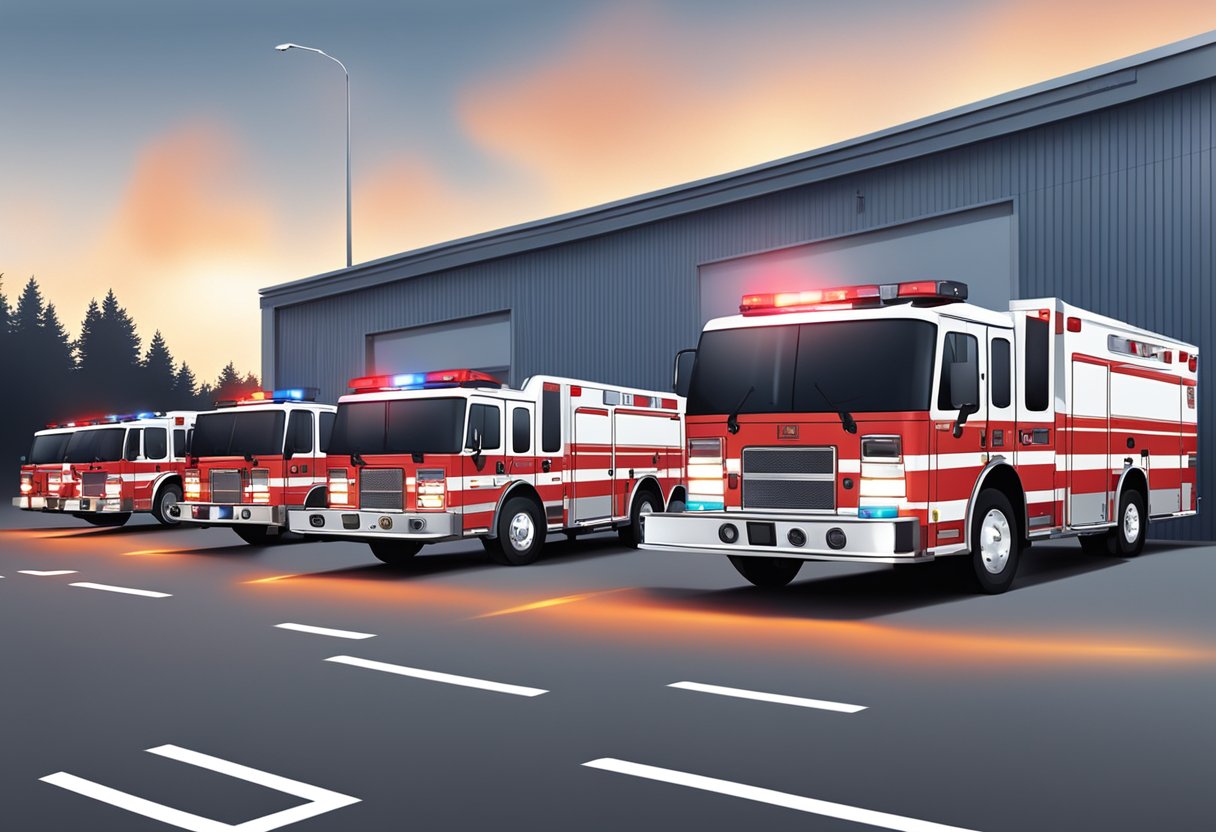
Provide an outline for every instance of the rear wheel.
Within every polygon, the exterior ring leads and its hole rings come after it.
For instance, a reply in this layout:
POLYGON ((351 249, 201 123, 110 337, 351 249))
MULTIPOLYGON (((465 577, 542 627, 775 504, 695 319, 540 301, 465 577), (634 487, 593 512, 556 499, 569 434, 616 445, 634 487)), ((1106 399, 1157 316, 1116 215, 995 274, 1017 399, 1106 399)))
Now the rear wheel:
POLYGON ((497 532, 497 546, 489 550, 492 558, 497 562, 506 565, 526 565, 535 562, 539 557, 543 548, 546 532, 541 513, 533 501, 523 497, 516 497, 507 501, 500 511, 497 532))
POLYGON ((788 585, 796 576, 804 563, 801 559, 772 557, 729 556, 730 562, 743 577, 756 586, 764 588, 778 588, 788 585))
POLYGON ((632 548, 638 548, 643 539, 643 527, 646 516, 656 511, 662 511, 662 502, 660 496, 648 489, 639 492, 634 499, 630 514, 630 523, 617 529, 620 540, 623 544, 632 548))
POLYGON ((238 537, 247 544, 258 546, 270 545, 280 542, 283 538, 283 534, 271 534, 271 527, 260 526, 234 525, 231 528, 238 537))
POLYGON ((1008 500, 1002 493, 993 489, 985 489, 979 496, 975 506, 972 526, 971 571, 975 586, 979 591, 989 594, 1004 593, 1012 584, 1018 565, 1022 544, 1016 518, 1008 500))
POLYGON ((170 526, 178 526, 181 520, 170 513, 170 508, 180 502, 182 497, 182 489, 174 483, 169 483, 161 487, 154 500, 152 508, 152 513, 156 520, 163 525, 170 526))
POLYGON ((1142 552, 1145 542, 1148 518, 1144 498, 1140 492, 1129 488, 1125 490, 1121 498, 1117 525, 1112 531, 1114 535, 1117 554, 1123 557, 1134 557, 1142 552))
POLYGON ((380 540, 382 541, 370 541, 368 545, 376 558, 389 565, 396 566, 404 565, 412 561, 413 557, 421 550, 423 544, 412 541, 380 540))
POLYGON ((93 525, 103 527, 119 527, 125 525, 131 517, 131 513, 117 513, 113 514, 84 514, 76 515, 93 525))

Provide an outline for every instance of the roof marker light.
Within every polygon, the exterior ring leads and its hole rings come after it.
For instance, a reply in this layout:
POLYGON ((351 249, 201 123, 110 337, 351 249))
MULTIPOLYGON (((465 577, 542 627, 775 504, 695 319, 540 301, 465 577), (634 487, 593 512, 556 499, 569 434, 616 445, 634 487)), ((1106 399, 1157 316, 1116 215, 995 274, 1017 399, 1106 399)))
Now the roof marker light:
POLYGON ((770 314, 785 311, 805 311, 818 308, 850 308, 863 305, 874 306, 897 302, 916 301, 945 302, 966 300, 968 294, 967 285, 954 281, 917 281, 897 284, 870 284, 790 292, 745 294, 739 307, 743 315, 770 314))
POLYGON ((480 371, 466 369, 370 376, 350 379, 349 387, 357 392, 409 389, 421 389, 462 386, 502 387, 501 383, 496 378, 480 371))

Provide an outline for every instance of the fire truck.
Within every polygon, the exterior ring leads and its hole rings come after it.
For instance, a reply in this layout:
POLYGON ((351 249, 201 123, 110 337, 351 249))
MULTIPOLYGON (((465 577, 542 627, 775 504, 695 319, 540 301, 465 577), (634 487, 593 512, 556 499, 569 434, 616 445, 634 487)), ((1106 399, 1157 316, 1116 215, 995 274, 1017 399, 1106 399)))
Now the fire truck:
POLYGON ((533 376, 518 390, 503 386, 491 376, 471 369, 357 378, 349 383, 354 392, 341 398, 329 447, 328 508, 289 511, 290 531, 366 541, 377 558, 392 565, 408 561, 427 543, 479 537, 493 560, 518 566, 536 561, 548 534, 616 529, 624 542, 637 546, 644 517, 683 497, 683 398, 667 394, 549 376, 533 376))
POLYGON ((118 415, 49 425, 47 430, 37 432, 21 472, 20 495, 12 500, 15 507, 27 510, 67 513, 98 526, 124 526, 133 512, 149 512, 163 525, 176 525, 178 521, 172 510, 182 496, 182 475, 187 447, 195 418, 195 412, 177 411, 118 415))
POLYGON ((1001 313, 967 304, 967 286, 946 280, 744 295, 739 315, 708 322, 696 349, 678 353, 674 370, 677 391, 687 386, 688 479, 686 504, 646 519, 644 548, 725 554, 743 577, 760 586, 785 586, 807 560, 903 564, 952 556, 980 592, 999 593, 1011 586, 1022 550, 1033 541, 1078 535, 1085 551, 1130 557, 1142 550, 1149 521, 1193 515, 1197 509, 1197 348, 1051 298, 1014 301, 1001 313))
POLYGON ((289 507, 324 506, 327 467, 324 450, 333 426, 335 406, 316 403, 317 388, 292 388, 269 391, 256 391, 242 399, 216 402, 216 410, 198 415, 184 477, 184 502, 170 511, 183 522, 204 526, 229 526, 245 542, 256 545, 282 541, 289 507))

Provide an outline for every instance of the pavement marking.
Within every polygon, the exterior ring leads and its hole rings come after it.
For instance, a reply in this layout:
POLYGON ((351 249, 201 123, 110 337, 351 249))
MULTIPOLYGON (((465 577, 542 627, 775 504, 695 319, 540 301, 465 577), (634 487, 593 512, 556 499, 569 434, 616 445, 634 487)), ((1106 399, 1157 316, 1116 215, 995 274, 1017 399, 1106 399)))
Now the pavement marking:
POLYGON ((283 623, 275 625, 276 628, 345 639, 366 639, 376 637, 375 634, 366 633, 294 623, 283 623))
POLYGON ((77 570, 17 570, 21 574, 43 577, 58 576, 72 574, 77 574, 77 570))
POLYGON ((587 767, 708 791, 803 812, 904 832, 975 832, 963 828, 835 803, 699 775, 611 758, 601 758, 581 764, 587 767))
POLYGON ((803 707, 845 713, 856 713, 867 709, 867 706, 854 705, 850 704, 778 694, 774 694, 687 681, 683 681, 667 685, 671 688, 694 691, 730 697, 803 707))
POLYGON ((327 661, 432 681, 533 698, 549 692, 543 689, 507 684, 474 678, 380 662, 349 656, 335 656, 324 659, 327 661))
POLYGON ((135 595, 156 598, 160 598, 173 597, 168 593, 123 587, 86 582, 74 582, 69 586, 135 595))
POLYGON ((193 832, 267 832, 360 802, 359 799, 173 745, 163 745, 146 751, 167 758, 256 784, 309 801, 275 813, 232 825, 163 805, 62 771, 40 778, 42 781, 143 816, 193 832))

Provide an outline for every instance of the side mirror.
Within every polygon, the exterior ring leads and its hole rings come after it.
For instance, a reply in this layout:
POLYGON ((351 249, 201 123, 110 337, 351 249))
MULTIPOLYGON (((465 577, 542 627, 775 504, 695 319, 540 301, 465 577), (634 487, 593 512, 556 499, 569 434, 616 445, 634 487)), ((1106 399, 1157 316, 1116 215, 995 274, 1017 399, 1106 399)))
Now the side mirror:
POLYGON ((480 430, 474 428, 471 432, 466 448, 473 451, 473 456, 480 456, 483 448, 483 443, 480 430))
POLYGON ((673 374, 672 391, 681 397, 687 395, 697 351, 694 347, 677 351, 673 361, 673 374))

